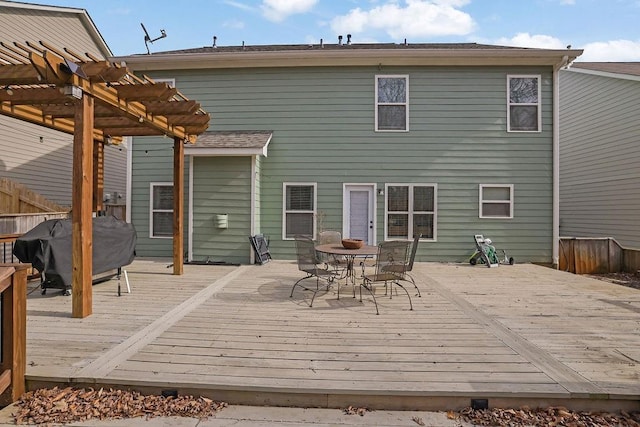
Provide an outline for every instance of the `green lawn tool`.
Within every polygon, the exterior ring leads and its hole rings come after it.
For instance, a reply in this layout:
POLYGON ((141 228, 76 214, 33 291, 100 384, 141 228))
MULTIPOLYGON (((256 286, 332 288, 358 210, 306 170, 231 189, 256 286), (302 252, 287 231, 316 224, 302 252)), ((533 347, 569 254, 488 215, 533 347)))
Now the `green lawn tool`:
POLYGON ((491 239, 482 237, 484 235, 474 235, 474 239, 476 247, 476 250, 469 260, 470 265, 475 265, 478 263, 482 263, 490 267, 496 267, 502 264, 514 265, 515 261, 513 257, 508 257, 505 250, 501 249, 496 249, 492 244, 491 239))

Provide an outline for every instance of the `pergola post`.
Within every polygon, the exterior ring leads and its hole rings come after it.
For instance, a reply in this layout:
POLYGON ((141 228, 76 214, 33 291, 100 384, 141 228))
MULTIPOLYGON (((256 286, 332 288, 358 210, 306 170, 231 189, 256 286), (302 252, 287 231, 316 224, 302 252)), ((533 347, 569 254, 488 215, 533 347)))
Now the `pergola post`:
POLYGON ((178 137, 174 137, 174 165, 173 207, 173 275, 183 275, 183 269, 184 237, 183 235, 184 229, 183 225, 184 195, 184 148, 182 140, 178 137))
POLYGON ((86 94, 75 104, 73 150, 73 183, 72 206, 72 257, 73 261, 72 276, 72 318, 84 318, 92 314, 92 264, 93 244, 92 240, 93 175, 93 137, 94 115, 94 99, 86 94))
POLYGON ((104 211, 104 144, 99 141, 94 141, 93 160, 93 212, 104 211))

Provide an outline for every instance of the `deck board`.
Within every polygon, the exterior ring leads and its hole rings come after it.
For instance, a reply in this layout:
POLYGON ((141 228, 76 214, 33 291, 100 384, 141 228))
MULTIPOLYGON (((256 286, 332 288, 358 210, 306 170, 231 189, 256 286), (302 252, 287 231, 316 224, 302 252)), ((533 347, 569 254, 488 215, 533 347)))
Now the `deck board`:
POLYGON ((349 396, 353 403, 364 399, 376 407, 430 409, 440 400, 423 401, 422 396, 446 397, 457 406, 471 398, 507 399, 526 404, 555 401, 566 405, 623 405, 626 410, 640 405, 640 353, 640 318, 632 308, 640 299, 639 291, 533 265, 502 266, 494 269, 456 264, 416 263, 413 274, 423 295, 419 299, 408 286, 415 310, 410 311, 406 294, 387 296, 381 288, 375 293, 381 314, 377 317, 371 296, 364 292, 362 303, 349 286, 342 286, 339 301, 334 289, 316 296, 312 309, 308 305, 311 296, 298 288, 290 298, 291 286, 300 276, 294 263, 276 260, 261 266, 185 266, 185 275, 174 277, 162 262, 138 259, 127 269, 132 291, 118 296, 116 278, 94 286, 94 314, 84 319, 71 319, 71 299, 53 291, 44 296, 34 291, 28 297, 28 379, 32 384, 55 383, 120 385, 144 388, 192 390, 242 403, 317 405, 320 394, 328 406, 339 396, 349 396))

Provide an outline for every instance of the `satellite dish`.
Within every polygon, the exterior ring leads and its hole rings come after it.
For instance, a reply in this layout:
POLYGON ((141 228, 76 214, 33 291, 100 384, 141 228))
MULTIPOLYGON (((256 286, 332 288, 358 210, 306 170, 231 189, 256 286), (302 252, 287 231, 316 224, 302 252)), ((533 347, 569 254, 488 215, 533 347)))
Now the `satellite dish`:
POLYGON ((167 36, 165 30, 163 29, 160 30, 161 34, 160 36, 153 39, 151 39, 151 38, 143 23, 141 23, 141 26, 145 34, 144 39, 145 45, 147 50, 147 54, 150 54, 148 43, 152 43, 167 36))

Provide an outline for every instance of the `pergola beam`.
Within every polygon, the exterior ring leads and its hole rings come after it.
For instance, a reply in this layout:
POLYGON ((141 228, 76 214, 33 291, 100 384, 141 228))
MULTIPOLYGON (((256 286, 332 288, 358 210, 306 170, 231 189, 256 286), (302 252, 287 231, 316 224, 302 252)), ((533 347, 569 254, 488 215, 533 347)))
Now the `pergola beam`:
POLYGON ((102 208, 104 143, 115 142, 125 136, 163 135, 174 139, 174 203, 173 242, 174 274, 183 274, 184 170, 184 142, 195 142, 196 137, 208 128, 210 116, 200 108, 200 104, 187 99, 165 83, 157 83, 148 78, 137 77, 126 68, 94 57, 86 52, 87 61, 82 60, 81 55, 67 50, 59 50, 45 42, 10 45, 0 41, 0 101, 0 114, 9 116, 74 135, 73 148, 72 243, 72 317, 84 318, 92 313, 92 267, 93 249, 92 220, 93 212, 102 208))

